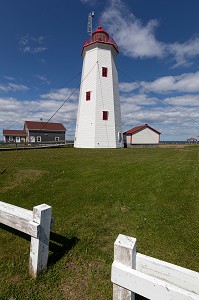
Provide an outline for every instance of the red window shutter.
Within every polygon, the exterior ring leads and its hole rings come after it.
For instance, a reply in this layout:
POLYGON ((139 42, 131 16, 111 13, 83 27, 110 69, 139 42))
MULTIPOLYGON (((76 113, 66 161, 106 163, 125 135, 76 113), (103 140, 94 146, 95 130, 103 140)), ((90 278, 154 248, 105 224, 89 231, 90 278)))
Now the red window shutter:
POLYGON ((90 99, 91 93, 92 92, 88 91, 86 93, 86 101, 89 101, 90 99))
POLYGON ((103 120, 108 120, 108 111, 103 111, 103 120))
POLYGON ((108 72, 108 68, 104 67, 102 67, 102 77, 107 77, 108 72))

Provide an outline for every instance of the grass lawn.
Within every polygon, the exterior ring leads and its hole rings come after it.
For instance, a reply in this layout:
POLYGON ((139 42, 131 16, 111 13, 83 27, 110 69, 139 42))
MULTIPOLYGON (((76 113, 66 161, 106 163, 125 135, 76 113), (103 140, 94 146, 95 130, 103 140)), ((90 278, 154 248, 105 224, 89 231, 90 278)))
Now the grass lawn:
MULTIPOLYGON (((199 270, 198 254, 199 250, 199 147, 186 147, 178 149, 99 149, 76 149, 72 148, 48 149, 43 149, 24 151, 17 162, 10 166, 4 174, 0 176, 0 200, 29 209, 36 205, 44 203, 51 205, 55 222, 51 237, 48 271, 35 280, 30 278, 28 272, 29 250, 29 241, 0 227, 0 299, 10 300, 35 299, 107 300, 112 299, 112 285, 110 279, 111 264, 113 260, 113 244, 119 233, 137 238, 137 248, 138 252, 164 260, 197 271, 199 270)), ((0 169, 3 170, 17 152, 12 151, 4 152, 0 153, 0 169)))

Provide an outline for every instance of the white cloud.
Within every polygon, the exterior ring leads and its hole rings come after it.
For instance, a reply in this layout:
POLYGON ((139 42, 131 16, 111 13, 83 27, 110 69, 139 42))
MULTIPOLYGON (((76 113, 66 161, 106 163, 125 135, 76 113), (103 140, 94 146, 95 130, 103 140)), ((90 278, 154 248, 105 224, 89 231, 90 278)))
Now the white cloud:
MULTIPOLYGON (((155 92, 162 93, 161 98, 169 104, 170 106, 154 95, 144 93, 142 88, 135 89, 134 83, 126 83, 124 82, 120 84, 120 93, 123 129, 124 131, 134 126, 141 125, 147 123, 161 132, 162 132, 162 139, 185 139, 191 136, 197 136, 198 126, 193 120, 199 120, 199 91, 194 93, 190 93, 188 88, 186 87, 187 93, 181 95, 172 93, 170 94, 167 92, 180 91, 186 86, 192 84, 192 89, 197 90, 198 72, 195 73, 189 73, 171 77, 163 77, 158 79, 153 82, 144 82, 149 88, 155 92)), ((6 129, 15 124, 12 128, 21 129, 25 120, 32 120, 39 121, 41 117, 44 121, 48 121, 56 111, 60 108, 64 101, 67 101, 51 120, 53 122, 62 122, 67 129, 67 139, 73 139, 75 130, 79 90, 74 93, 74 89, 68 88, 63 88, 58 91, 50 89, 49 93, 43 94, 37 99, 33 101, 21 100, 11 97, 0 97, 0 104, 1 109, 0 120, 0 125, 1 129, 6 129)), ((1 134, 0 139, 3 139, 1 134)))
POLYGON ((158 24, 158 20, 151 20, 145 25, 138 19, 124 6, 120 0, 111 1, 111 5, 103 12, 102 17, 103 22, 118 44, 121 52, 128 56, 133 57, 137 57, 141 58, 146 57, 163 57, 165 50, 164 44, 156 40, 154 32, 158 24))
POLYGON ((42 36, 34 37, 33 37, 28 34, 27 35, 21 36, 19 39, 19 50, 24 53, 35 54, 43 52, 47 50, 47 47, 45 41, 46 38, 42 36))
POLYGON ((0 92, 14 92, 25 91, 29 90, 29 87, 25 86, 25 85, 10 83, 6 84, 0 84, 0 92))
MULTIPOLYGON (((68 99, 73 90, 65 88, 58 91, 60 92, 52 91, 47 94, 44 94, 39 97, 42 99, 38 99, 34 101, 23 100, 19 100, 15 98, 9 97, 1 97, 0 100, 1 113, 0 116, 0 140, 3 139, 2 130, 10 128, 15 129, 22 129, 24 121, 27 120, 40 121, 41 117, 44 121, 48 121, 52 116, 60 107, 64 101, 68 99)), ((67 139, 72 139, 74 135, 76 119, 77 106, 78 102, 78 91, 76 91, 51 120, 51 122, 60 122, 64 124, 67 129, 67 139)))
POLYGON ((41 81, 42 82, 47 84, 48 85, 52 84, 51 83, 47 78, 46 75, 43 75, 37 74, 33 76, 35 77, 41 81))
POLYGON ((185 73, 180 75, 174 76, 165 76, 155 80, 156 81, 150 82, 146 82, 144 81, 136 83, 137 82, 126 83, 124 82, 120 83, 119 88, 120 86, 120 91, 124 93, 131 92, 137 89, 141 89, 141 86, 143 86, 143 90, 145 88, 153 92, 163 93, 174 92, 181 92, 190 93, 199 92, 199 71, 198 71, 194 73, 185 73))
POLYGON ((79 0, 84 4, 88 4, 92 6, 95 5, 96 1, 97 0, 79 0))
POLYGON ((132 91, 138 88, 138 85, 134 82, 129 83, 125 82, 121 82, 120 84, 119 82, 119 90, 123 92, 127 92, 127 93, 132 91))
POLYGON ((168 51, 172 54, 173 54, 176 60, 176 62, 173 67, 174 68, 178 67, 179 66, 189 66, 192 64, 191 59, 199 55, 199 37, 194 37, 196 38, 192 38, 185 42, 180 44, 181 43, 176 43, 169 45, 168 46, 168 51))
POLYGON ((120 94, 122 115, 123 129, 124 131, 130 129, 131 127, 141 125, 147 123, 158 130, 163 133, 161 138, 164 140, 184 140, 191 136, 195 137, 199 135, 199 71, 192 73, 186 73, 175 76, 167 76, 159 78, 152 82, 142 82, 137 84, 134 82, 128 83, 124 82, 120 83, 120 94))
POLYGON ((50 91, 50 92, 46 94, 42 94, 41 97, 43 99, 53 99, 55 101, 64 101, 68 99, 70 96, 70 101, 73 100, 77 100, 78 96, 79 90, 67 88, 63 88, 58 90, 52 91, 50 91))
POLYGON ((110 6, 107 7, 102 14, 103 23, 108 32, 112 35, 119 47, 119 50, 126 56, 134 58, 171 58, 173 62, 173 68, 181 66, 189 66, 193 63, 192 60, 199 55, 199 37, 192 37, 188 40, 182 43, 175 42, 167 44, 158 40, 155 35, 155 33, 159 25, 158 20, 149 20, 147 24, 143 24, 143 22, 134 15, 132 11, 120 0, 110 0, 110 6))
POLYGON ((37 61, 42 63, 46 63, 46 60, 43 58, 36 58, 37 61))
POLYGON ((4 75, 4 77, 3 75, 4 79, 11 81, 14 81, 16 79, 13 77, 4 75))

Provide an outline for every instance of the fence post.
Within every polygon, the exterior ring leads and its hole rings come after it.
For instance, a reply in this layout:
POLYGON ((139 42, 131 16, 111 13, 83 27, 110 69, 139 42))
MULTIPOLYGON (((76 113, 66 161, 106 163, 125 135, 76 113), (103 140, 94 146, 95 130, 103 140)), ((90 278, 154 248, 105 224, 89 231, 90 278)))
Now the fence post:
MULTIPOLYGON (((136 269, 136 239, 134 238, 119 234, 114 244, 114 261, 122 264, 132 269, 136 269)), ((113 300, 135 300, 135 293, 134 293, 115 284, 113 284, 113 300)))
POLYGON ((45 204, 40 204, 42 205, 35 206, 33 209, 33 222, 40 224, 39 229, 38 238, 31 237, 30 253, 29 268, 29 272, 32 277, 35 278, 43 271, 47 268, 48 256, 49 245, 50 231, 51 218, 52 210, 51 206, 49 206, 45 204))

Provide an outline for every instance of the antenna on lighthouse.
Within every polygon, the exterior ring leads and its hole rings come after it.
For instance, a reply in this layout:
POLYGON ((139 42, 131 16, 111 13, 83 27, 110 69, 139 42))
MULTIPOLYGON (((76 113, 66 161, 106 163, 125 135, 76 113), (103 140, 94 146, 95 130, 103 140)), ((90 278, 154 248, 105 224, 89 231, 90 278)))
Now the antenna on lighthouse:
POLYGON ((88 14, 88 20, 87 31, 91 37, 92 35, 92 19, 94 16, 94 11, 92 11, 92 12, 88 14))

